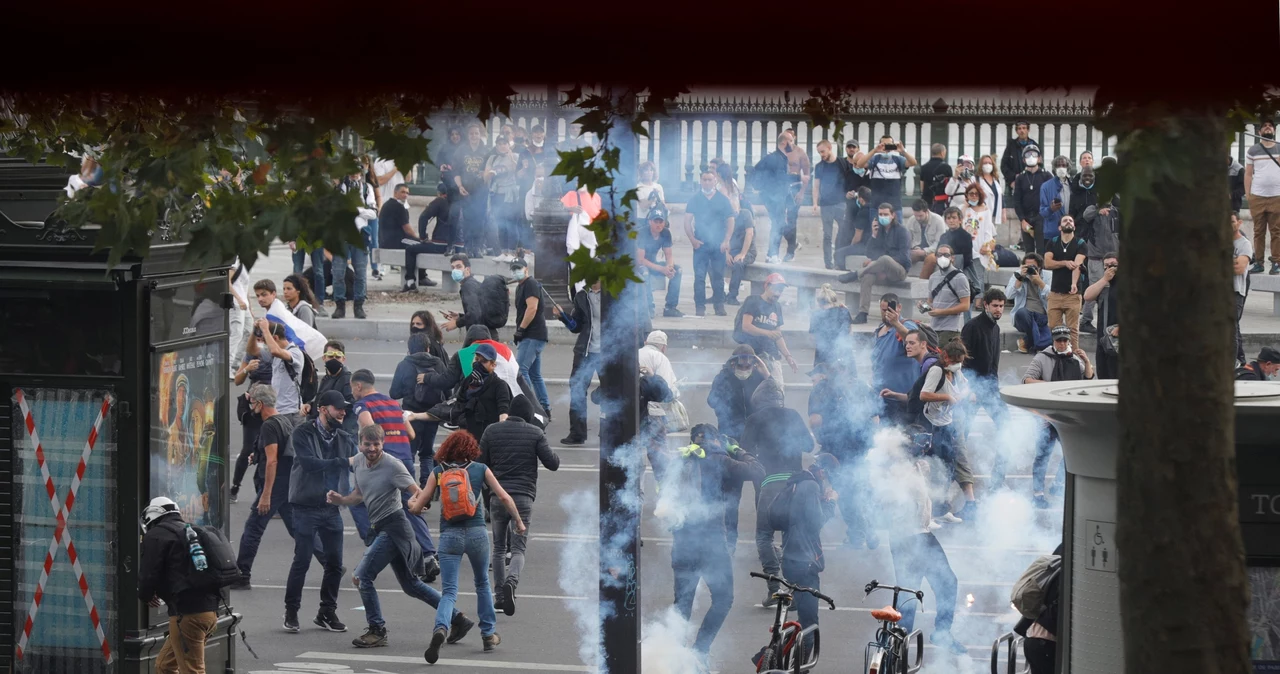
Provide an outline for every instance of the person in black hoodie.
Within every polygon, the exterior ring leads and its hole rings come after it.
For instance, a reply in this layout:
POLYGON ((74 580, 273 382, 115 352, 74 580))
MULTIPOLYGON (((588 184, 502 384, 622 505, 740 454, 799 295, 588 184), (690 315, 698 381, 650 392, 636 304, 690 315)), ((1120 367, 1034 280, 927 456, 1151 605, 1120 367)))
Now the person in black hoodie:
MULTIPOLYGON (((829 475, 839 469, 839 462, 826 453, 817 456, 807 471, 798 471, 798 461, 792 464, 797 471, 787 480, 795 489, 790 501, 787 516, 787 529, 783 535, 782 568, 784 577, 794 584, 820 589, 820 575, 825 569, 825 556, 822 549, 821 532, 824 525, 835 513, 838 496, 831 486, 829 475)), ((808 593, 795 593, 794 606, 802 630, 819 622, 819 599, 808 593)), ((812 646, 812 634, 803 643, 805 654, 812 646)))
MULTIPOLYGON (((1051 173, 1041 170, 1039 164, 1040 156, 1039 147, 1033 143, 1025 148, 1022 155, 1022 162, 1026 168, 1014 173, 1007 173, 1002 160, 1002 171, 1004 176, 1014 176, 1014 194, 1011 203, 1020 222, 1021 233, 1021 247, 1024 252, 1036 252, 1043 255, 1045 251, 1044 228, 1043 218, 1040 214, 1040 201, 1041 187, 1054 177, 1051 173)), ((1006 148, 1006 162, 1009 156, 1009 148, 1006 148)))
POLYGON ((738 346, 712 382, 707 402, 716 415, 717 425, 725 435, 741 440, 745 423, 752 412, 751 405, 752 396, 760 384, 771 375, 769 370, 750 345, 738 346))
POLYGON ((497 354, 496 350, 491 344, 484 343, 477 345, 470 376, 464 381, 457 400, 464 410, 465 420, 462 427, 477 438, 483 438, 485 431, 490 425, 506 420, 511 406, 512 397, 510 389, 506 382, 493 373, 496 366, 497 354))
POLYGON ((733 602, 733 571, 724 523, 726 503, 725 484, 731 482, 760 481, 764 471, 757 462, 737 460, 723 448, 720 431, 710 424, 698 424, 691 429, 689 446, 661 454, 665 472, 654 514, 661 518, 673 513, 680 516, 678 526, 673 527, 672 560, 675 608, 686 619, 690 619, 699 581, 705 581, 711 594, 711 605, 704 617, 693 646, 704 668, 711 645, 728 615, 733 602))
POLYGON ((1001 161, 1000 171, 1002 176, 1016 176, 1022 173, 1027 166, 1025 159, 1028 149, 1035 148, 1038 157, 1040 147, 1037 141, 1029 137, 1029 123, 1025 121, 1017 121, 1014 125, 1015 135, 1006 146, 1001 161))
POLYGON ((430 311, 421 310, 414 313, 411 318, 410 329, 410 334, 425 333, 429 339, 427 352, 445 362, 449 361, 449 355, 443 344, 443 333, 437 324, 434 317, 430 311))
MULTIPOLYGON (((542 430, 516 415, 509 415, 506 420, 488 427, 480 441, 480 463, 488 466, 504 489, 515 501, 521 519, 527 527, 531 525, 533 504, 536 499, 539 461, 547 470, 556 471, 560 465, 560 458, 549 446, 542 430)), ((489 497, 493 529, 493 565, 495 596, 495 607, 502 609, 507 616, 515 613, 515 594, 525 562, 528 531, 523 534, 514 532, 514 522, 495 494, 489 497), (512 554, 509 567, 506 557, 509 549, 512 554)))
MULTIPOLYGON (((316 400, 307 401, 311 406, 308 418, 312 420, 318 419, 319 411, 317 401, 326 391, 335 390, 342 394, 349 404, 354 402, 354 396, 351 390, 351 371, 346 367, 345 358, 345 346, 341 341, 331 340, 326 343, 323 358, 323 365, 325 372, 317 384, 316 400)), ((358 425, 354 416, 350 416, 343 421, 343 429, 354 437, 358 430, 358 425)))
MULTIPOLYGON (((814 449, 814 439, 800 413, 785 406, 785 393, 774 379, 764 379, 750 398, 753 411, 745 423, 741 445, 746 452, 758 459, 766 480, 788 470, 794 464, 798 470, 800 458, 814 449)), ((777 576, 781 571, 781 552, 774 544, 774 531, 767 518, 756 515, 756 545, 763 572, 777 576)), ((770 583, 763 605, 769 607, 775 605, 772 595, 778 588, 777 583, 770 583)), ((757 505, 761 500, 761 483, 754 483, 757 505)))
MULTIPOLYGON (((408 355, 397 365, 389 391, 389 397, 399 400, 403 410, 413 413, 426 412, 445 398, 439 391, 417 385, 424 382, 428 373, 439 375, 445 374, 446 367, 443 361, 429 352, 430 339, 424 331, 410 335, 408 342, 408 355)), ((410 421, 414 434, 412 442, 413 453, 419 458, 420 470, 418 474, 420 483, 424 483, 433 466, 434 442, 438 429, 438 422, 417 419, 410 421)))
MULTIPOLYGON (((1045 588, 1044 601, 1044 608, 1036 619, 1021 618, 1014 628, 1014 632, 1024 637, 1023 650, 1031 674, 1054 674, 1056 663, 1056 634, 1060 609, 1061 572, 1051 579, 1045 588)), ((1063 554, 1063 545, 1059 544, 1052 554, 1060 556, 1063 554)))
POLYGON ((153 499, 142 513, 141 524, 144 532, 138 574, 138 598, 153 607, 158 607, 162 599, 169 614, 168 635, 157 657, 155 665, 157 672, 204 671, 204 651, 207 638, 214 631, 217 621, 217 607, 223 596, 218 588, 191 588, 186 581, 195 568, 185 523, 175 501, 161 495, 153 499))
POLYGON ((450 260, 452 269, 451 273, 453 280, 459 284, 459 293, 463 311, 462 315, 451 311, 444 312, 447 320, 441 327, 446 331, 452 331, 457 328, 477 326, 485 327, 488 332, 487 338, 499 340, 497 331, 489 329, 484 323, 485 305, 480 281, 476 280, 472 274, 470 258, 463 254, 455 254, 450 260))

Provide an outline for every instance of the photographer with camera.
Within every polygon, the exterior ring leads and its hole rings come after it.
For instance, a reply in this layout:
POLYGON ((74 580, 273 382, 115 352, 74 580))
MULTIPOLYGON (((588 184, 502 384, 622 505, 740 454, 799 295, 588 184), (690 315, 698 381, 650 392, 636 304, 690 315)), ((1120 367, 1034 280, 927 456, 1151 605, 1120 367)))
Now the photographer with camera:
POLYGON ((944 344, 959 336, 963 321, 962 315, 969 310, 971 293, 967 277, 953 262, 953 252, 950 245, 943 244, 938 246, 936 255, 937 269, 929 278, 930 300, 918 302, 919 311, 933 317, 932 326, 938 333, 939 343, 944 344))
POLYGON ((1005 290, 1005 294, 1013 303, 1012 313, 1015 327, 1023 336, 1018 339, 1018 351, 1023 354, 1042 350, 1050 345, 1050 331, 1048 325, 1048 290, 1052 277, 1052 272, 1047 270, 1041 271, 1044 265, 1041 256, 1034 252, 1028 252, 1023 256, 1022 267, 1014 273, 1005 290))
POLYGON ((885 135, 871 153, 863 155, 854 166, 867 169, 872 196, 871 203, 886 203, 890 204, 898 219, 902 218, 901 198, 906 170, 917 165, 916 159, 908 153, 902 143, 895 142, 891 135, 885 135))

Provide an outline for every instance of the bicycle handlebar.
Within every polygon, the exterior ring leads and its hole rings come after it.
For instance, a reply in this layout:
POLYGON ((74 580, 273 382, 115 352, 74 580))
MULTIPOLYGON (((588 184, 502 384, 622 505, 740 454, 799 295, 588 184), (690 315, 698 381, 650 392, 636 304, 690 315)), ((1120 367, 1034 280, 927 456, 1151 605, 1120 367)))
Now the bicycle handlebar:
POLYGON ((784 578, 773 575, 756 572, 750 572, 750 576, 772 582, 776 582, 796 592, 804 592, 810 594, 819 600, 827 602, 830 610, 835 610, 836 607, 833 599, 826 595, 815 589, 796 585, 791 583, 784 578))
POLYGON ((877 590, 891 590, 897 592, 906 593, 915 596, 921 602, 923 602, 923 591, 919 590, 896 586, 882 585, 878 583, 878 581, 874 579, 866 585, 864 589, 866 594, 868 595, 877 590))

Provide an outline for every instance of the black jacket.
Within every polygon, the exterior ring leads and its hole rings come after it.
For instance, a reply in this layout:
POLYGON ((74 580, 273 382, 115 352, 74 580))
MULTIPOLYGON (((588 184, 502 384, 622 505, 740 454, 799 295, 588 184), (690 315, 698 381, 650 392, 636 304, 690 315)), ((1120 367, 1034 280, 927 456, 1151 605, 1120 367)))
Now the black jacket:
POLYGON ((1255 360, 1235 370, 1235 381, 1267 381, 1266 377, 1263 373, 1259 362, 1255 360))
POLYGON ((753 168, 751 174, 751 182, 766 200, 775 200, 785 198, 789 192, 791 181, 788 171, 788 160, 786 154, 776 148, 775 151, 764 157, 753 168))
POLYGON ((480 443, 481 454, 478 460, 488 466, 504 489, 511 494, 520 494, 536 500, 538 468, 539 461, 547 470, 556 471, 560 465, 560 458, 549 446, 542 430, 518 417, 510 415, 506 421, 490 425, 485 431, 480 443))
MULTIPOLYGON (((355 403, 350 384, 351 372, 345 366, 337 375, 324 374, 317 384, 317 400, 324 393, 330 390, 335 390, 340 392, 349 404, 355 403)), ((358 421, 355 415, 348 414, 343 423, 343 429, 354 436, 358 431, 358 421)), ((312 420, 318 418, 319 409, 314 400, 309 402, 313 405, 308 417, 312 420)))
MULTIPOLYGON (((1002 156, 1000 167, 1001 175, 1007 177, 1020 175, 1026 167, 1023 158, 1023 153, 1027 146, 1035 146, 1038 150, 1041 146, 1034 139, 1028 138, 1027 145, 1019 144, 1015 135, 1008 143, 1002 156)), ((1045 158, 1041 157, 1041 168, 1045 158)))
POLYGON ((459 290, 463 311, 458 317, 456 323, 458 327, 484 326, 484 304, 481 283, 472 276, 468 276, 460 283, 459 290))
POLYGON ((1017 173, 1014 182, 1014 194, 1011 204, 1020 220, 1034 222, 1040 219, 1039 211, 1040 205, 1040 190, 1042 185, 1052 179, 1052 174, 1044 169, 1040 169, 1035 172, 1024 171, 1017 173))
POLYGON ((733 365, 726 363, 713 381, 707 400, 708 405, 716 414, 718 430, 723 434, 741 441, 745 423, 751 412, 751 397, 755 390, 766 378, 758 372, 753 372, 747 380, 738 380, 733 371, 733 365))
POLYGON ((561 322, 574 333, 578 335, 573 351, 577 355, 582 356, 588 354, 592 324, 592 316, 590 302, 588 297, 589 289, 585 289, 576 294, 573 300, 573 309, 570 322, 562 311, 560 318, 561 322), (574 325, 570 325, 571 321, 574 325))
POLYGON ((221 598, 220 591, 207 589, 191 589, 174 593, 177 582, 186 577, 189 569, 194 569, 181 517, 177 514, 169 514, 152 524, 142 540, 139 573, 138 598, 146 603, 156 595, 165 601, 170 616, 216 611, 221 598))
MULTIPOLYGON (((420 384, 415 384, 415 396, 421 399, 427 399, 433 392, 441 395, 443 400, 449 398, 463 377, 462 366, 458 354, 454 353, 449 357, 448 362, 443 371, 429 370, 425 373, 424 382, 420 384)), ((467 328, 463 349, 475 342, 490 339, 490 330, 483 325, 474 325, 467 328)))
POLYGON ((394 399, 400 400, 403 409, 412 412, 425 412, 444 399, 443 393, 426 386, 418 386, 417 381, 417 374, 445 374, 446 366, 440 358, 425 352, 408 355, 397 365, 388 395, 394 399))
POLYGON ((290 475, 289 504, 305 506, 325 506, 327 491, 341 489, 349 471, 348 459, 356 454, 356 443, 353 436, 341 429, 337 430, 331 444, 324 443, 316 422, 308 422, 299 425, 294 431, 291 440, 295 456, 290 475))
POLYGON ((984 311, 964 325, 961 331, 961 337, 969 355, 964 364, 964 369, 976 375, 986 377, 998 377, 1001 348, 1000 326, 984 311))
POLYGON ((1085 209, 1090 206, 1097 206, 1099 193, 1096 183, 1092 189, 1086 189, 1080 183, 1080 176, 1076 175, 1069 182, 1071 197, 1068 214, 1072 217, 1076 225, 1076 236, 1085 241, 1091 241, 1093 237, 1093 226, 1097 219, 1087 220, 1084 216, 1085 209))
POLYGON ((740 441, 742 448, 758 458, 767 474, 781 470, 782 466, 788 465, 798 457, 813 451, 814 439, 800 413, 795 410, 784 407, 769 407, 753 412, 746 420, 743 435, 740 441))
POLYGON ((724 451, 716 452, 705 450, 705 458, 695 456, 683 457, 680 452, 658 454, 663 474, 669 474, 674 470, 690 468, 685 464, 696 461, 701 483, 701 498, 689 504, 689 513, 683 525, 673 530, 672 568, 695 568, 712 560, 727 555, 727 531, 725 525, 725 512, 734 502, 732 496, 741 493, 741 487, 746 482, 758 483, 765 477, 762 465, 747 454, 741 459, 731 456, 724 451))
POLYGON ((898 222, 894 222, 890 228, 879 227, 879 236, 874 236, 865 241, 867 258, 873 261, 882 256, 887 256, 899 263, 908 271, 911 267, 910 252, 911 240, 910 233, 898 222))
POLYGON ((509 413, 512 397, 509 387, 497 374, 490 373, 486 378, 480 388, 473 392, 468 390, 468 381, 464 381, 458 397, 458 401, 465 413, 464 428, 477 438, 483 438, 486 429, 491 425, 498 422, 501 415, 509 413))
POLYGON ((945 198, 936 201, 944 207, 948 202, 943 192, 946 179, 952 176, 954 170, 943 158, 933 157, 919 167, 919 174, 921 181, 921 195, 932 211, 936 198, 941 195, 945 198))

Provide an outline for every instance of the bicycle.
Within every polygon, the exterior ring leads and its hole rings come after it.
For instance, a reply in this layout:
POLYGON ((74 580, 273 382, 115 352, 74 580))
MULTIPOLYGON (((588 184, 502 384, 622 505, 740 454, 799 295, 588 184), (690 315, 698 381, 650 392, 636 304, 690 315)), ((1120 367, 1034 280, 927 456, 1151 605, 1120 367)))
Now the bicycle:
POLYGON ((751 571, 751 576, 771 583, 775 582, 781 587, 772 596, 778 600, 769 643, 758 655, 754 662, 757 673, 776 672, 799 674, 812 670, 817 665, 820 648, 818 624, 802 629, 799 622, 787 620, 794 592, 804 592, 828 603, 830 610, 835 610, 836 606, 831 598, 812 588, 795 585, 778 576, 751 571), (800 654, 804 640, 812 635, 812 646, 807 662, 800 654))
POLYGON ((889 606, 871 611, 873 619, 881 621, 881 627, 877 629, 876 640, 867 644, 864 656, 864 673, 869 674, 914 674, 922 669, 924 640, 922 631, 916 630, 909 634, 896 624, 903 618, 897 607, 900 593, 907 593, 923 605, 923 591, 895 586, 883 586, 874 579, 864 587, 866 596, 877 590, 893 590, 893 600, 889 606), (909 664, 909 643, 914 640, 916 644, 916 658, 914 664, 909 664))

